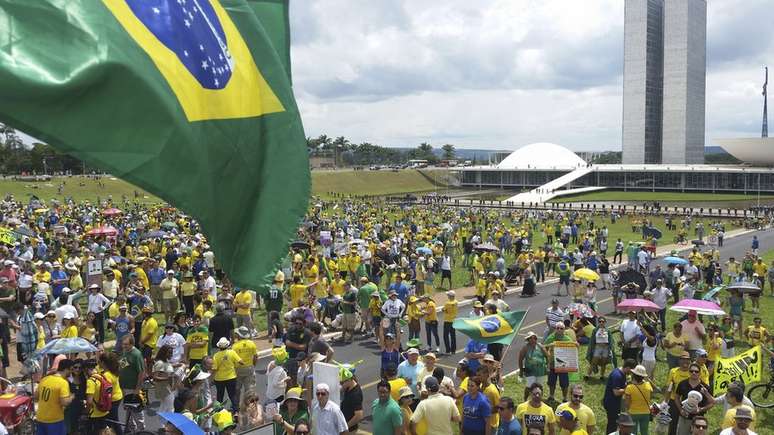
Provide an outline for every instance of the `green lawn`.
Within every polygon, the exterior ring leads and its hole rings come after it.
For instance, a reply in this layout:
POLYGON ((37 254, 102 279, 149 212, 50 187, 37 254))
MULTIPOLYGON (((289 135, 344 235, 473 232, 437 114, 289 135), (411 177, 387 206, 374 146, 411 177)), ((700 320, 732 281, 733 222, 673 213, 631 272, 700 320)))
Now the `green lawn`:
POLYGON ((385 195, 431 191, 437 188, 444 188, 448 171, 442 170, 402 170, 395 172, 391 170, 381 170, 377 171, 363 170, 357 171, 345 170, 343 171, 312 171, 312 178, 313 194, 325 197, 331 197, 333 192, 346 195, 385 195))
MULTIPOLYGON (((582 381, 584 388, 584 397, 583 402, 592 408, 597 418, 597 429, 594 433, 604 433, 599 428, 604 429, 606 420, 605 411, 601 403, 604 393, 605 383, 596 378, 589 381, 582 381)), ((760 315, 765 326, 770 329, 774 326, 774 297, 769 296, 771 291, 767 286, 765 294, 761 299, 760 315)), ((760 434, 774 434, 774 413, 757 407, 756 432, 760 434)), ((660 348, 657 354, 658 362, 655 373, 655 386, 663 389, 666 385, 667 368, 665 352, 660 348)), ((525 385, 514 375, 505 381, 505 394, 510 396, 520 403, 525 385)), ((718 433, 722 419, 722 407, 715 407, 708 412, 710 430, 706 433, 718 433)), ((581 364, 581 373, 587 373, 588 366, 585 360, 586 346, 581 346, 580 352, 581 364)), ((751 311, 748 303, 743 317, 746 327, 755 315, 751 311)), ((668 326, 678 320, 678 314, 668 310, 667 321, 668 326)), ((749 345, 742 341, 738 341, 737 354, 749 349, 749 345)), ((763 257, 768 264, 774 259, 774 249, 765 253, 763 257)), ((772 375, 767 371, 768 356, 764 360, 764 382, 772 375)), ((654 394, 654 400, 661 402, 664 396, 660 394, 654 394)), ((557 385, 556 399, 561 399, 561 391, 557 385)), ((544 398, 548 397, 548 387, 544 398)), ((705 326, 708 321, 705 316, 705 326)), ((651 423, 651 432, 654 427, 651 423)), ((608 318, 613 317, 607 314, 608 318)))
MULTIPOLYGON (((758 196, 754 194, 750 195, 740 194, 718 193, 691 193, 669 192, 634 192, 612 191, 601 191, 582 194, 565 196, 557 198, 551 201, 556 203, 571 202, 606 201, 650 201, 673 202, 677 201, 682 202, 707 202, 730 201, 757 201, 758 196)), ((761 195, 760 200, 767 200, 774 199, 774 195, 761 195)))
POLYGON ((62 200, 66 197, 71 197, 77 202, 87 200, 93 202, 111 197, 115 203, 120 203, 124 195, 131 201, 135 199, 135 190, 139 195, 137 200, 141 202, 155 203, 160 201, 158 198, 122 180, 111 177, 104 177, 98 181, 78 176, 71 177, 56 177, 48 182, 33 182, 13 181, 9 179, 0 179, 0 194, 13 194, 18 200, 26 201, 32 194, 44 200, 55 199, 62 200), (58 192, 59 183, 63 183, 62 194, 58 192))

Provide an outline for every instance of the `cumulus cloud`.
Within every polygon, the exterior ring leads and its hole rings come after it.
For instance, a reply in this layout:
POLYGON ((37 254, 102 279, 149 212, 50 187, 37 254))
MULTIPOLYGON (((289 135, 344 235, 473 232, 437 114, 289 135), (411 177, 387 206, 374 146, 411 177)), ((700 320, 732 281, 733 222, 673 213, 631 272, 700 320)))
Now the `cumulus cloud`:
MULTIPOLYGON (((373 0, 358 2, 347 0, 297 0, 291 2, 294 84, 308 135, 344 135, 355 141, 367 141, 389 146, 414 146, 423 140, 439 145, 448 142, 467 148, 511 149, 536 141, 553 141, 577 150, 620 149, 623 39, 623 2, 619 0, 478 0, 413 1, 409 0, 373 0)), ((708 8, 708 43, 707 134, 709 146, 713 137, 752 134, 760 130, 760 84, 763 64, 772 51, 774 11, 767 0, 712 0, 708 8)))

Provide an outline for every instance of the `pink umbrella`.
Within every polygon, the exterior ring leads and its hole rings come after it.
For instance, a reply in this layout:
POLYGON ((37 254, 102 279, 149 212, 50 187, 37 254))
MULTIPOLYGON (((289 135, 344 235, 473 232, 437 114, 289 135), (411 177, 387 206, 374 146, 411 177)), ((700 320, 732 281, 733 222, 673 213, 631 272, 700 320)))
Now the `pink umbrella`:
POLYGON ((119 209, 115 208, 109 208, 102 211, 102 214, 106 216, 112 216, 117 215, 122 213, 123 212, 119 209))
POLYGON ((683 299, 669 308, 671 310, 678 312, 683 312, 696 311, 698 314, 714 316, 719 316, 727 314, 720 306, 715 303, 710 301, 691 299, 683 299))
POLYGON ((91 230, 86 234, 94 236, 115 236, 118 232, 116 228, 109 226, 101 226, 103 227, 98 227, 91 230))
POLYGON ((622 301, 617 305, 616 309, 619 311, 638 311, 643 310, 649 312, 658 312, 661 308, 657 305, 651 301, 644 299, 640 299, 636 298, 634 299, 626 299, 622 301))

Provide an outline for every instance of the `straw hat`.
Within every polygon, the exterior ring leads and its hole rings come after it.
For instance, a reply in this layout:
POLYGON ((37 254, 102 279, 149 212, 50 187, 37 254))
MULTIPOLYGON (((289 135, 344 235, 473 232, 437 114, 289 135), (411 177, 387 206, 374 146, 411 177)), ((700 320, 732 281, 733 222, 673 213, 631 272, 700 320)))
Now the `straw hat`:
POLYGON ((632 371, 633 374, 644 378, 648 376, 646 368, 642 365, 637 365, 632 371))

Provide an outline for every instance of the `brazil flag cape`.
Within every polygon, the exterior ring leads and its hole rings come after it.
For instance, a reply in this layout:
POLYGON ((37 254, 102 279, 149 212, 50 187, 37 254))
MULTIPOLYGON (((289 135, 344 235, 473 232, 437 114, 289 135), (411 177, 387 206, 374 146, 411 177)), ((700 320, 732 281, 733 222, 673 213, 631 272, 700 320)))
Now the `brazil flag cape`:
POLYGON ((305 136, 291 86, 287 1, 273 0, 0 0, 0 120, 100 169, 142 187, 196 218, 221 264, 236 285, 255 288, 279 261, 306 210, 310 181, 305 136))
POLYGON ((488 315, 476 318, 459 318, 454 320, 453 327, 458 331, 479 342, 488 344, 493 343, 510 344, 514 337, 518 332, 526 315, 527 311, 512 311, 488 315))

